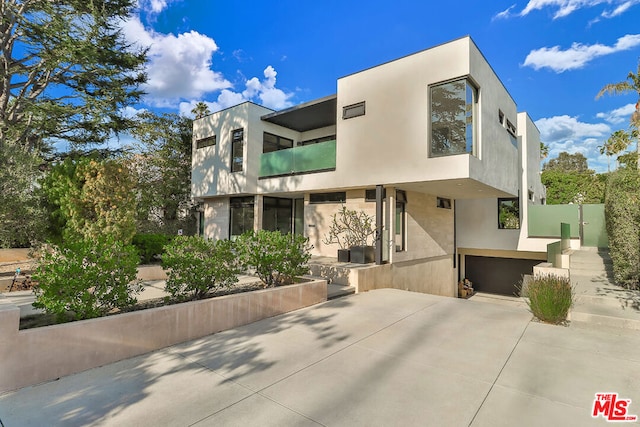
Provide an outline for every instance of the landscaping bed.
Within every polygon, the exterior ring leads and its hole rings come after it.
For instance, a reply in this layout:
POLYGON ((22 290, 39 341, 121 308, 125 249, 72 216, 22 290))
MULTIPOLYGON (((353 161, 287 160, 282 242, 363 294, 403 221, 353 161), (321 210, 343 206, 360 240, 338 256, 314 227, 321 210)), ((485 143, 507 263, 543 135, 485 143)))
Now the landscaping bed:
POLYGON ((0 393, 54 379, 142 354, 179 343, 191 340, 326 301, 328 283, 324 280, 311 280, 307 282, 232 294, 218 297, 122 313, 103 317, 23 330, 19 330, 19 309, 14 306, 0 306, 0 342, 4 342, 0 349, 0 355, 6 375, 0 376, 0 393))

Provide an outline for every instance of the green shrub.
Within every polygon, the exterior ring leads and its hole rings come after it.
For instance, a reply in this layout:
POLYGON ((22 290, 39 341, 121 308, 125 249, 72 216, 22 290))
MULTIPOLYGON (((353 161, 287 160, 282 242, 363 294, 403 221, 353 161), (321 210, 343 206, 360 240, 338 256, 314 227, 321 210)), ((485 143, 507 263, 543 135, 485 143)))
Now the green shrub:
POLYGON ((165 253, 162 259, 162 267, 168 271, 168 278, 164 289, 174 297, 181 300, 190 299, 194 300, 204 298, 212 291, 229 288, 238 281, 237 277, 241 270, 240 264, 234 242, 226 240, 210 241, 198 236, 177 236, 172 242, 165 247, 165 253))
POLYGON ((573 303, 573 289, 569 278, 552 275, 534 277, 534 278, 528 282, 526 292, 529 298, 528 303, 530 310, 539 320, 550 323, 557 324, 565 320, 569 310, 573 303))
POLYGON ((605 201, 605 217, 610 253, 613 263, 614 280, 618 284, 631 289, 639 289, 640 269, 640 204, 639 199, 640 177, 635 169, 621 169, 611 174, 607 186, 605 201))
POLYGON ((137 303, 134 295, 141 291, 141 286, 136 280, 138 260, 137 252, 133 246, 127 246, 110 238, 104 237, 97 240, 90 239, 75 241, 59 247, 54 246, 48 251, 44 251, 39 261, 33 278, 39 284, 35 290, 36 300, 33 305, 55 315, 60 322, 71 312, 75 319, 86 319, 102 316, 114 309, 121 309, 137 303))
POLYGON ((313 247, 308 244, 309 239, 297 234, 283 234, 277 231, 270 231, 260 230, 256 232, 248 232, 240 236, 237 242, 247 268, 255 269, 257 275, 267 287, 277 286, 292 283, 294 277, 303 275, 308 273, 307 263, 311 257, 309 250, 313 247))
POLYGON ((132 243, 137 249, 142 264, 147 264, 152 262, 158 258, 164 252, 164 246, 168 244, 171 240, 171 236, 163 234, 153 234, 136 234, 133 238, 132 243))

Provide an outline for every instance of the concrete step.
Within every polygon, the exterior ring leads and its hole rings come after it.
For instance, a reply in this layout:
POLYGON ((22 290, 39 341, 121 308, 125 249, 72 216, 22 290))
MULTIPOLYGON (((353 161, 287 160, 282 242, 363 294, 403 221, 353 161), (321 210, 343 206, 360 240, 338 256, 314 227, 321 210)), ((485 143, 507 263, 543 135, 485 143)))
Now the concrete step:
POLYGON ((327 299, 330 300, 342 297, 349 295, 355 294, 355 287, 336 284, 327 284, 327 299))
POLYGON ((622 309, 618 307, 614 307, 604 304, 581 303, 575 305, 570 311, 568 318, 572 322, 578 322, 634 330, 640 330, 640 310, 631 308, 627 309, 622 309))
POLYGON ((615 297, 609 296, 604 296, 585 294, 577 294, 575 297, 575 303, 582 305, 589 305, 606 306, 626 310, 640 310, 640 297, 636 296, 621 294, 615 297))
POLYGON ((338 265, 318 264, 309 262, 308 266, 311 274, 309 275, 327 280, 329 283, 348 286, 349 284, 349 279, 350 267, 338 265))

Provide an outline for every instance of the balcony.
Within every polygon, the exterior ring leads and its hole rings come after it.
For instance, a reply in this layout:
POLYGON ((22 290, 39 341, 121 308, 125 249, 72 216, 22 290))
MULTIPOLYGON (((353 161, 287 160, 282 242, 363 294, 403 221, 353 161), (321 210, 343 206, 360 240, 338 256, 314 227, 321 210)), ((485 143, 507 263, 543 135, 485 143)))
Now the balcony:
POLYGON ((299 146, 291 148, 262 154, 260 161, 260 170, 259 177, 262 178, 291 175, 331 170, 335 170, 336 164, 336 140, 303 146, 299 146))

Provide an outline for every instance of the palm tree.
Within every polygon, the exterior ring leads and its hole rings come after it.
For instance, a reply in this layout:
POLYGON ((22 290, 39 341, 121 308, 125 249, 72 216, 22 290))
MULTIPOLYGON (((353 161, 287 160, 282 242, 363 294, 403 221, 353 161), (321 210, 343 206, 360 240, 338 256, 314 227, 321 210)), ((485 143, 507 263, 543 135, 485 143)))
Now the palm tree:
POLYGON ((547 145, 542 142, 540 142, 540 154, 541 160, 543 160, 548 157, 549 153, 549 146, 547 145))
POLYGON ((640 125, 640 61, 639 59, 637 73, 629 72, 627 79, 621 82, 607 84, 601 89, 595 99, 602 97, 605 94, 610 94, 614 95, 635 92, 638 94, 638 101, 635 106, 635 110, 630 119, 630 125, 635 131, 635 135, 638 137, 637 150, 638 157, 640 161, 640 132, 638 132, 640 125))
POLYGON ((205 102, 201 101, 199 101, 194 107, 191 111, 194 115, 196 120, 206 116, 207 115, 211 114, 210 110, 208 106, 205 102))
POLYGON ((610 156, 617 154, 621 152, 627 148, 631 142, 631 135, 624 130, 617 130, 608 138, 604 145, 599 147, 601 154, 606 154, 608 161, 608 171, 610 171, 609 162, 610 156))

